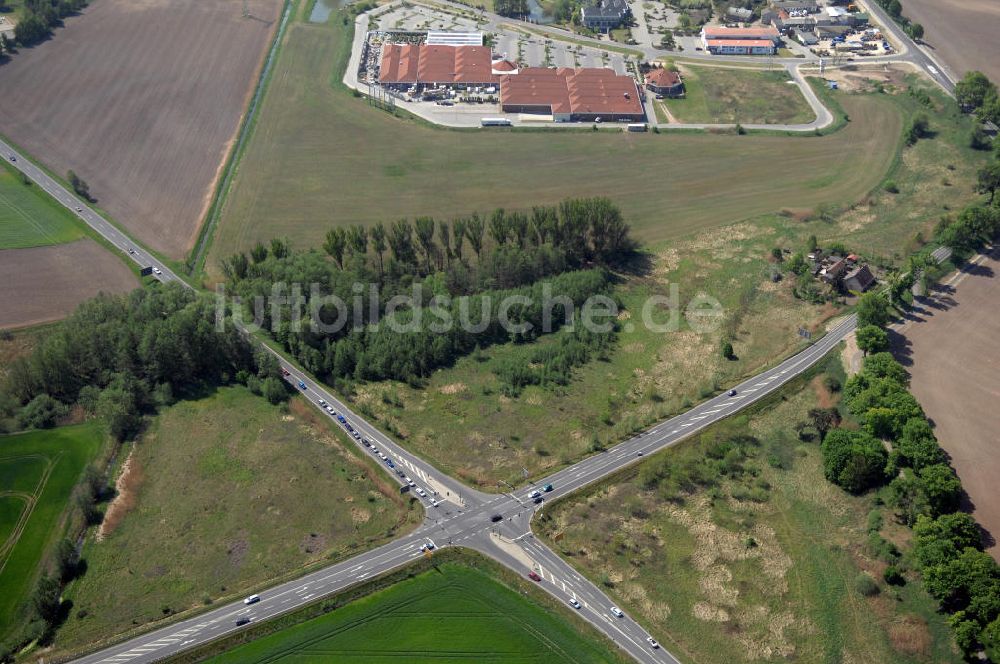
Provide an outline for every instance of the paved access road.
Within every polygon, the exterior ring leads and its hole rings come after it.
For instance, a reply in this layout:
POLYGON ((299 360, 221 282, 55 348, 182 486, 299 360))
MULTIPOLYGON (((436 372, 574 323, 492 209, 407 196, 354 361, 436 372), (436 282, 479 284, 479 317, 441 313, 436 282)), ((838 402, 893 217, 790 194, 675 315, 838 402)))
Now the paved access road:
MULTIPOLYGON (((271 347, 264 345, 278 357, 287 379, 309 402, 353 436, 362 450, 371 455, 400 485, 419 498, 427 513, 424 523, 412 533, 341 562, 259 592, 260 601, 249 605, 240 600, 228 603, 81 658, 81 663, 148 663, 206 643, 245 627, 237 622, 266 620, 336 593, 356 583, 407 564, 427 552, 427 547, 464 546, 483 553, 520 574, 536 573, 539 587, 570 606, 638 662, 676 664, 678 660, 661 646, 652 647, 646 630, 626 614, 618 618, 612 611, 613 603, 604 593, 533 536, 530 529, 531 518, 552 498, 562 497, 618 471, 754 403, 811 367, 855 328, 855 318, 851 315, 827 333, 821 340, 782 363, 735 387, 735 393, 715 397, 622 443, 540 480, 537 484, 502 494, 487 494, 465 486, 398 445, 271 347), (529 494, 550 483, 552 487, 537 503, 529 494)), ((177 281, 191 288, 165 265, 80 199, 1 140, 3 156, 137 264, 156 268, 156 278, 164 282, 177 281)))

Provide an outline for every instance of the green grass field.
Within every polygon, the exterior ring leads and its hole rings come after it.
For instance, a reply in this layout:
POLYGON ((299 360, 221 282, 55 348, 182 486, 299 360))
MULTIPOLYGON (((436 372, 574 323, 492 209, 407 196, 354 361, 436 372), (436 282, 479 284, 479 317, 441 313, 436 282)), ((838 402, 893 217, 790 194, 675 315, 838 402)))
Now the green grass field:
POLYGON ((779 124, 808 123, 816 117, 798 87, 784 70, 768 71, 743 68, 701 67, 682 64, 681 69, 685 87, 685 97, 664 102, 679 122, 706 123, 779 124))
POLYGON ((103 540, 90 536, 82 553, 88 565, 87 573, 68 587, 66 594, 74 603, 74 613, 57 634, 56 647, 71 649, 219 599, 245 595, 262 584, 375 546, 412 528, 421 515, 401 499, 395 486, 328 422, 317 415, 297 396, 287 410, 271 405, 242 387, 227 387, 198 400, 180 402, 161 413, 135 445, 119 500, 109 508, 103 540), (108 602, 108 589, 113 587, 115 602, 108 602))
MULTIPOLYGON (((902 663, 959 661, 943 618, 913 575, 901 589, 880 582, 885 563, 867 548, 867 514, 875 505, 874 495, 854 497, 825 481, 818 444, 797 439, 793 428, 812 407, 832 405, 837 399, 817 381, 798 381, 747 417, 727 421, 722 441, 734 434, 751 434, 761 441, 744 456, 725 455, 725 467, 742 470, 720 473, 692 491, 642 488, 642 467, 613 477, 583 494, 549 506, 536 531, 573 564, 628 609, 682 660, 705 664, 768 661, 902 663), (880 580, 879 595, 865 598, 855 590, 855 581, 863 571, 880 580)), ((709 456, 717 427, 642 463, 653 466, 665 459, 674 471, 709 456)), ((844 379, 836 356, 833 373, 844 379)))
POLYGON ((36 186, 23 184, 20 174, 5 163, 0 169, 0 249, 23 248, 71 242, 84 236, 84 231, 73 219, 71 213, 56 203, 36 186))
POLYGON ((63 516, 67 508, 72 491, 87 464, 94 460, 100 450, 104 436, 100 425, 86 424, 42 431, 36 431, 0 437, 0 639, 18 626, 25 613, 22 607, 33 587, 46 551, 62 534, 63 516))
POLYGON ((352 96, 339 82, 350 48, 348 29, 337 19, 326 25, 291 24, 252 135, 227 200, 207 263, 210 274, 218 275, 218 260, 236 250, 246 250, 257 240, 287 235, 299 247, 320 247, 325 232, 334 224, 369 223, 425 214, 448 218, 477 211, 555 203, 569 196, 607 195, 617 201, 641 240, 655 242, 788 207, 804 208, 856 200, 877 184, 892 164, 902 122, 898 109, 879 97, 845 97, 844 104, 855 122, 825 137, 745 136, 686 134, 638 134, 549 131, 517 132, 451 131, 393 117, 352 96))
POLYGON ((234 649, 213 661, 220 662, 320 661, 374 664, 404 661, 431 662, 471 661, 498 664, 528 662, 579 664, 621 660, 598 641, 593 632, 581 635, 560 611, 554 612, 516 593, 485 572, 448 562, 327 614, 234 649))

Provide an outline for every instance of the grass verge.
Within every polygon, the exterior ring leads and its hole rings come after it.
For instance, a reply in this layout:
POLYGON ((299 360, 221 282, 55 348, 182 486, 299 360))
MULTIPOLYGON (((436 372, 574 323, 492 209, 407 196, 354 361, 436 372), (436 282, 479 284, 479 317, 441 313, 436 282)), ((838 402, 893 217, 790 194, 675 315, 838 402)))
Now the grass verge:
POLYGON ((88 572, 69 586, 65 595, 74 602, 74 613, 58 632, 56 646, 65 651, 103 642, 122 633, 188 613, 219 600, 245 595, 255 588, 349 556, 409 530, 421 516, 355 446, 296 396, 287 409, 269 404, 242 387, 228 387, 193 401, 180 402, 161 413, 133 448, 118 483, 119 495, 110 506, 99 532, 88 539, 83 551, 88 572), (115 588, 115 602, 107 602, 107 588, 115 588))

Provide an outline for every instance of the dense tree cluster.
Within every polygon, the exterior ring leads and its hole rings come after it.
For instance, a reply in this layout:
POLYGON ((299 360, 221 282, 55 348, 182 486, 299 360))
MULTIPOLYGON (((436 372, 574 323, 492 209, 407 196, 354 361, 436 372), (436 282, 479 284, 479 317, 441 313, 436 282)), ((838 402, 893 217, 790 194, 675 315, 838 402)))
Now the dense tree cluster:
MULTIPOLYGON (((611 277, 603 268, 626 261, 636 249, 620 211, 605 198, 567 200, 555 207, 534 207, 529 214, 498 209, 486 217, 476 215, 443 223, 428 216, 365 228, 359 225, 330 229, 323 245, 325 256, 317 251, 293 252, 281 239, 229 257, 221 267, 244 304, 246 316, 257 313, 256 321, 311 371, 328 381, 395 379, 417 384, 433 370, 492 343, 532 341, 541 334, 558 330, 574 313, 558 301, 565 299, 575 309, 592 295, 610 293, 611 277), (300 297, 251 311, 254 300, 274 295, 275 284, 302 284, 300 297), (402 295, 412 300, 406 307, 389 306, 402 295), (301 325, 294 324, 293 311, 300 310, 306 319, 301 325), (511 298, 532 302, 508 307, 503 303, 511 298), (504 313, 513 325, 502 326, 504 313), (511 332, 521 324, 530 329, 511 332)), ((505 365, 497 369, 513 393, 528 383, 549 384, 566 380, 568 370, 612 342, 613 336, 575 332, 559 343, 559 353, 547 348, 539 370, 505 365)))
POLYGON ((212 300, 174 284, 151 290, 137 290, 122 296, 101 296, 83 304, 28 356, 12 363, 3 392, 3 403, 8 415, 15 415, 23 426, 49 427, 68 405, 76 404, 106 420, 114 437, 124 439, 136 433, 143 413, 173 401, 175 395, 200 385, 226 383, 240 371, 263 372, 261 380, 277 376, 277 365, 270 356, 259 352, 257 359, 248 342, 229 325, 217 330, 212 300))
MULTIPOLYGON (((936 233, 936 240, 942 245, 950 247, 960 256, 966 256, 980 249, 997 236, 1000 231, 1000 208, 993 206, 972 205, 966 208, 959 214, 957 218, 944 220, 939 226, 936 233)), ((996 161, 997 174, 1000 181, 1000 161, 996 161)), ((982 192, 992 194, 992 190, 988 190, 984 187, 982 192)), ((986 168, 993 168, 992 164, 986 168)))
POLYGON ((523 16, 529 13, 529 9, 527 0, 494 0, 494 12, 502 16, 512 17, 523 16))
POLYGON ((978 71, 970 71, 965 74, 955 87, 955 96, 958 104, 964 111, 973 112, 981 122, 989 121, 1000 124, 1000 98, 995 84, 984 74, 978 71))
POLYGON ((14 32, 16 41, 22 46, 29 46, 45 38, 51 33, 51 29, 61 23, 62 19, 72 14, 87 5, 88 0, 25 0, 14 32))

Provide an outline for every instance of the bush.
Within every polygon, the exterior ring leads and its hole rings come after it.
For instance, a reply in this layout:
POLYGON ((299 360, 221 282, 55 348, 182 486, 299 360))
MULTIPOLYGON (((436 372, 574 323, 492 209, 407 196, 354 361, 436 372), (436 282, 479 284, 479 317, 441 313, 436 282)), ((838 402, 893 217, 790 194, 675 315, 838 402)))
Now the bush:
POLYGON ((895 194, 899 193, 899 188, 894 180, 889 180, 884 183, 883 188, 886 191, 890 193, 895 194))
POLYGON ((48 395, 43 393, 34 398, 21 409, 17 417, 18 426, 26 429, 30 428, 41 429, 53 427, 59 419, 65 416, 68 410, 66 406, 48 395))
POLYGON ((824 471, 828 480, 852 493, 860 493, 879 485, 885 481, 885 469, 888 457, 883 444, 865 431, 847 431, 843 429, 834 429, 827 434, 821 446, 824 463, 824 471))
POLYGON ((872 597, 880 593, 880 589, 874 578, 867 573, 863 572, 856 577, 855 584, 855 590, 864 597, 872 597))
POLYGON ((899 569, 894 565, 890 565, 883 571, 883 580, 889 585, 900 586, 905 585, 905 579, 899 569))

